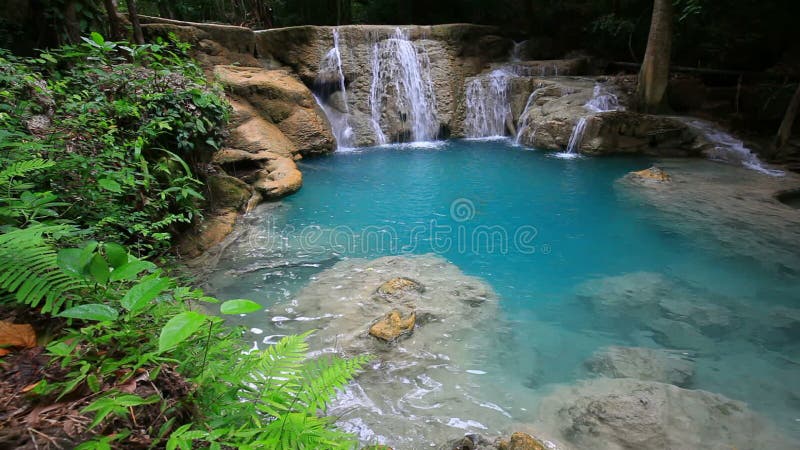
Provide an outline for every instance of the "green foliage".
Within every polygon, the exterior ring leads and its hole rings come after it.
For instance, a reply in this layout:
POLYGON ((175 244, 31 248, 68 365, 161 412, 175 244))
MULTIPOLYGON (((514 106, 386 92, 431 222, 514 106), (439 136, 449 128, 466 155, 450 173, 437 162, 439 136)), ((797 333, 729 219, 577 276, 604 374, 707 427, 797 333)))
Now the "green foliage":
POLYGON ((16 184, 0 191, 0 220, 17 226, 46 217, 74 221, 97 236, 131 245, 138 254, 160 253, 168 248, 172 237, 200 216, 201 184, 192 167, 204 163, 221 143, 229 108, 218 91, 209 87, 202 72, 187 56, 188 46, 175 40, 135 46, 107 41, 96 32, 79 44, 44 52, 38 58, 20 60, 0 51, 0 122, 5 128, 0 134, 0 150, 4 151, 0 169, 16 184), (42 136, 29 132, 31 120, 45 120, 57 125, 42 136), (38 176, 29 178, 26 173, 13 173, 26 167, 38 176))
POLYGON ((195 426, 178 429, 170 438, 166 448, 195 448, 196 444, 254 449, 353 449, 357 443, 353 437, 333 429, 331 419, 320 415, 339 388, 347 384, 370 358, 362 356, 347 360, 333 357, 324 357, 312 360, 307 359, 308 345, 305 341, 311 332, 298 336, 288 336, 264 350, 244 354, 233 360, 220 357, 226 350, 224 346, 211 349, 209 356, 209 367, 202 379, 205 389, 198 391, 200 402, 209 406, 208 416, 195 426))

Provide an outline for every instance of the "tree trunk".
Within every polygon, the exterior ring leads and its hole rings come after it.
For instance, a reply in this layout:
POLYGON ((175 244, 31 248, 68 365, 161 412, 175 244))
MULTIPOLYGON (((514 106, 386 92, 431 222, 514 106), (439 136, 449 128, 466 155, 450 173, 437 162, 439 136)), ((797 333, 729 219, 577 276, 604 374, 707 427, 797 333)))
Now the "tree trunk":
POLYGON ((778 131, 775 142, 775 150, 781 150, 786 145, 791 136, 792 127, 797 117, 798 109, 800 109, 800 83, 798 86, 787 109, 778 131))
POLYGON ((120 24, 119 19, 117 15, 117 11, 113 0, 103 0, 108 17, 109 23, 109 28, 110 32, 109 39, 115 41, 120 40, 122 36, 120 24))
POLYGON ((132 25, 135 44, 136 43, 140 45, 144 44, 144 40, 142 31, 138 16, 136 4, 135 0, 127 0, 129 16, 132 25))
POLYGON ((64 6, 64 25, 68 43, 76 43, 80 41, 80 34, 81 32, 79 23, 77 18, 76 5, 76 0, 67 0, 64 6))
POLYGON ((639 74, 637 89, 637 98, 640 109, 646 112, 656 112, 663 107, 669 75, 669 67, 671 48, 673 12, 672 0, 654 0, 654 5, 646 52, 639 74))

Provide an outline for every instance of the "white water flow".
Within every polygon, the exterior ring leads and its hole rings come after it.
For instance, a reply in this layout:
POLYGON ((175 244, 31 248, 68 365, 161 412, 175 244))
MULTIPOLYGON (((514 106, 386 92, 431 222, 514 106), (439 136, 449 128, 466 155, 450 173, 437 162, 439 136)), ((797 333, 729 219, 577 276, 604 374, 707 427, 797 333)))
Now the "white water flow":
MULTIPOLYGON (((524 109, 518 121, 517 132, 515 136, 514 143, 519 146, 521 137, 530 129, 532 122, 530 117, 535 106, 535 103, 543 89, 539 88, 533 91, 528 98, 524 109)), ((533 142, 533 135, 530 141, 533 142)), ((535 137, 535 130, 534 135, 535 137)))
MULTIPOLYGON (((601 84, 595 84, 592 97, 583 105, 585 109, 593 113, 621 110, 617 96, 604 90, 601 84)), ((591 115, 580 117, 568 141, 567 152, 563 155, 577 155, 579 149, 584 137, 588 120, 591 115)))
POLYGON ((697 130, 713 145, 713 149, 705 153, 710 159, 724 162, 732 164, 738 164, 750 169, 772 176, 785 176, 784 171, 767 168, 754 153, 744 145, 743 141, 724 131, 713 123, 697 119, 681 118, 686 124, 697 130))
POLYGON ((524 45, 529 41, 526 40, 517 42, 515 41, 510 54, 510 62, 520 62, 522 59, 522 50, 524 45))
MULTIPOLYGON (((439 128, 436 113, 436 105, 434 89, 430 76, 430 61, 424 48, 418 49, 401 29, 397 28, 393 36, 375 43, 373 47, 371 63, 372 81, 369 97, 372 123, 377 143, 381 145, 389 142, 384 130, 390 126, 382 120, 391 116, 391 120, 399 120, 400 124, 393 131, 405 131, 411 141, 430 141, 437 137, 439 128)), ((399 140, 407 140, 401 136, 399 140)))
POLYGON ((495 70, 484 76, 476 77, 466 83, 466 103, 465 134, 467 138, 477 138, 502 137, 506 135, 507 123, 511 118, 511 111, 508 92, 509 73, 502 70, 495 70))
POLYGON ((329 50, 321 61, 315 85, 315 97, 329 120, 337 143, 337 149, 349 148, 353 146, 352 138, 353 130, 349 123, 350 112, 340 49, 338 29, 334 28, 333 33, 334 47, 329 50))

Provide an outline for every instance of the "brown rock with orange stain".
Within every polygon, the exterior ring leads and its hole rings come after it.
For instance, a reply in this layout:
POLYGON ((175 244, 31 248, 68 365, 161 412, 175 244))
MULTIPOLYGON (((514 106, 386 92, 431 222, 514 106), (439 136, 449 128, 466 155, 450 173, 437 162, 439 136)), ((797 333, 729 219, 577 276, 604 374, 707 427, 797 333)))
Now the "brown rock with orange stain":
POLYGON ((408 316, 403 316, 399 310, 395 309, 388 313, 385 317, 372 325, 369 330, 369 334, 384 341, 391 342, 396 340, 401 336, 410 334, 413 330, 416 318, 416 314, 412 311, 408 316))
POLYGON ((497 445, 498 450, 545 450, 546 448, 543 443, 528 434, 520 432, 516 432, 512 434, 510 441, 501 440, 497 445))
POLYGON ((671 176, 661 169, 655 166, 649 168, 644 170, 631 172, 631 176, 642 180, 663 183, 671 181, 671 176))

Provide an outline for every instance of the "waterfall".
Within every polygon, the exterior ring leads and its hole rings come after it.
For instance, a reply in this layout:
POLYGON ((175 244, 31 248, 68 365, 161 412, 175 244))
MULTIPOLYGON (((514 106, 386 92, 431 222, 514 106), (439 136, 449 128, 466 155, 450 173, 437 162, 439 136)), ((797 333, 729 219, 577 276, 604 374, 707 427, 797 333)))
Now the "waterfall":
MULTIPOLYGON (((537 88, 529 96, 523 111, 520 116, 517 128, 517 132, 514 141, 515 145, 519 145, 521 137, 527 132, 531 125, 531 121, 530 117, 532 113, 532 110, 535 105, 535 102, 543 88, 537 88)), ((534 137, 535 135, 535 129, 534 131, 534 137)))
POLYGON ((506 134, 506 122, 511 119, 511 110, 508 95, 509 74, 502 70, 495 70, 483 77, 477 77, 467 82, 466 91, 466 101, 465 134, 467 138, 501 137, 506 134))
POLYGON ((387 137, 383 131, 382 122, 383 109, 394 99, 392 113, 396 112, 402 125, 409 125, 407 130, 404 126, 402 131, 407 131, 412 141, 428 141, 437 138, 439 126, 436 114, 436 106, 434 89, 430 77, 430 63, 427 53, 423 47, 420 52, 402 30, 397 28, 393 37, 376 42, 373 46, 371 59, 372 81, 369 98, 372 122, 377 144, 387 144, 387 137))
POLYGON ((510 62, 519 62, 523 59, 521 57, 523 47, 528 43, 527 39, 519 42, 515 41, 510 54, 510 62))
MULTIPOLYGON (((594 86, 592 97, 582 106, 587 110, 594 113, 619 110, 624 109, 619 104, 617 96, 605 90, 599 83, 594 86)), ((567 151, 560 154, 563 157, 572 157, 577 156, 580 146, 583 140, 586 128, 590 115, 580 117, 573 130, 568 142, 567 151)))
POLYGON ((352 139, 353 131, 349 123, 349 117, 350 113, 344 73, 339 45, 339 36, 338 29, 334 27, 333 32, 334 47, 329 50, 321 61, 315 84, 314 92, 316 100, 323 110, 331 125, 339 149, 353 147, 352 139))
POLYGON ((680 118, 684 123, 697 130, 714 146, 713 150, 705 152, 710 159, 733 164, 738 164, 750 169, 772 176, 785 176, 784 171, 767 168, 753 152, 745 146, 743 142, 721 129, 715 124, 698 119, 680 118))

